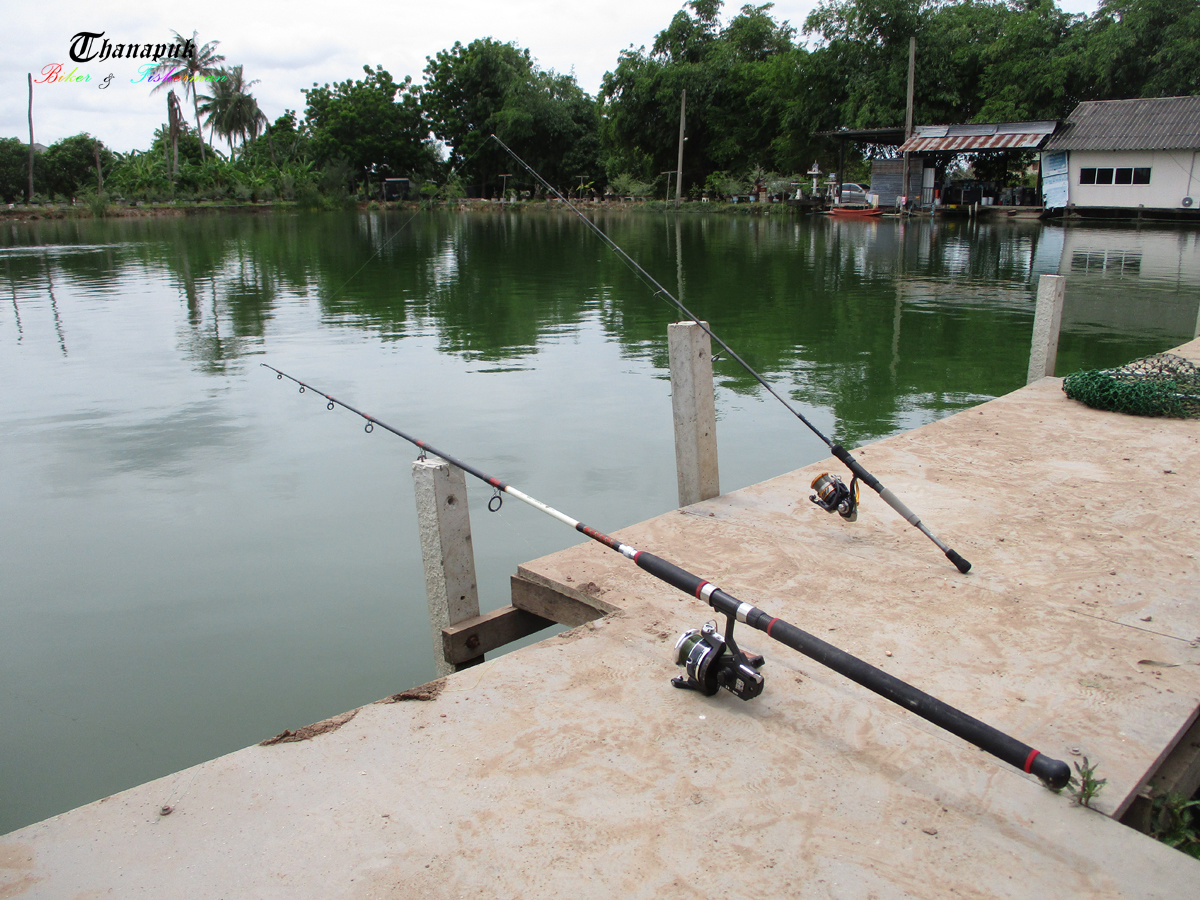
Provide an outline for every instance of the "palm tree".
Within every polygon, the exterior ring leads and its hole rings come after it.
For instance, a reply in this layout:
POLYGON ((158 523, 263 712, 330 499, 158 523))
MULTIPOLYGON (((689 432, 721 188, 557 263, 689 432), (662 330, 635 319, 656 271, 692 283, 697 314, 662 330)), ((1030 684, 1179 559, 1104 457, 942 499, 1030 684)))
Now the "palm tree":
POLYGON ((178 172, 178 144, 180 132, 183 125, 183 117, 178 99, 172 89, 168 94, 168 127, 173 159, 171 171, 172 183, 178 172))
POLYGON ((211 131, 223 137, 230 144, 231 157, 234 150, 234 139, 239 138, 243 145, 248 138, 256 137, 268 121, 248 89, 259 80, 245 81, 242 65, 237 65, 230 70, 220 69, 217 74, 222 77, 213 81, 213 93, 204 97, 204 102, 199 108, 205 115, 211 131))
MULTIPOLYGON (((202 135, 200 124, 199 99, 197 88, 197 79, 210 78, 217 73, 217 65, 224 61, 225 57, 215 51, 219 41, 210 41, 202 46, 198 45, 198 32, 194 31, 191 43, 195 50, 192 54, 179 57, 165 58, 155 66, 151 73, 160 77, 172 73, 179 73, 185 101, 190 94, 193 101, 198 135, 202 135)), ((154 93, 175 83, 171 80, 158 81, 150 93, 154 93)), ((187 42, 177 31, 172 31, 178 46, 186 46, 187 42)), ((204 160, 204 143, 201 139, 201 159, 204 160)))

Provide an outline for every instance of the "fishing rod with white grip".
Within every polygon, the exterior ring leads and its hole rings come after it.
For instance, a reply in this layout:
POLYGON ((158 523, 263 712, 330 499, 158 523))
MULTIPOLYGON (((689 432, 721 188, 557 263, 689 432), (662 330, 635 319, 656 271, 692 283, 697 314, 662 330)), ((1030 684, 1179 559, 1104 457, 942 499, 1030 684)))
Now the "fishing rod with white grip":
MULTIPOLYGON (((1022 742, 805 631, 740 600, 706 580, 654 554, 643 551, 596 530, 502 481, 266 363, 261 363, 281 379, 286 378, 326 399, 329 409, 339 406, 367 420, 368 433, 377 425, 493 487, 498 495, 507 493, 627 558, 653 577, 703 601, 727 618, 724 636, 711 627, 685 633, 677 645, 677 661, 689 674, 672 682, 711 696, 723 687, 746 701, 762 692, 761 657, 747 657, 738 648, 733 638, 734 622, 742 622, 1023 771, 1035 775, 1053 790, 1065 787, 1071 775, 1068 764, 1046 756, 1022 742)), ((489 509, 499 509, 490 502, 489 509)))
MULTIPOLYGON (((873 476, 839 444, 833 442, 709 327, 652 276, 599 227, 589 219, 566 197, 494 134, 489 136, 541 184, 574 213, 653 288, 700 328, 767 391, 826 444, 832 454, 850 468, 856 479, 861 480, 878 493, 883 500, 908 522, 928 537, 964 575, 970 570, 971 564, 932 533, 919 517, 873 476)), ((847 489, 836 476, 825 476, 830 478, 829 488, 837 497, 826 503, 824 496, 813 495, 813 501, 828 512, 837 510, 849 521, 854 521, 857 505, 857 495, 853 484, 847 489)), ((816 489, 820 476, 812 485, 816 489)))

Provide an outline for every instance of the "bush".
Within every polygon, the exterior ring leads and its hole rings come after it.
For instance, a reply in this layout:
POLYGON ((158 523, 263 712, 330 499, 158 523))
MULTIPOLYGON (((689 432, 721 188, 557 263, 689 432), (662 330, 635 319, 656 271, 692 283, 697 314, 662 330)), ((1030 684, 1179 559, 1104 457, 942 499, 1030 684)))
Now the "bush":
POLYGON ((298 206, 308 209, 318 209, 322 207, 322 197, 315 184, 306 181, 295 190, 295 199, 298 206))
POLYGON ((110 206, 110 199, 108 193, 103 191, 97 193, 88 191, 81 194, 82 199, 93 217, 98 218, 103 218, 108 214, 110 206))

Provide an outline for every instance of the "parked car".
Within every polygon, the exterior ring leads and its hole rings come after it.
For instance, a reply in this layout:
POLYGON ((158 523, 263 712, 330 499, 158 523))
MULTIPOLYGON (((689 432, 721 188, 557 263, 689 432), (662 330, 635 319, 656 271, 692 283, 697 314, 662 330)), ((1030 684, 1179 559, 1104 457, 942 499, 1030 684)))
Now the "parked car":
POLYGON ((843 183, 840 190, 839 203, 844 204, 854 204, 869 205, 868 190, 864 185, 856 183, 843 183))

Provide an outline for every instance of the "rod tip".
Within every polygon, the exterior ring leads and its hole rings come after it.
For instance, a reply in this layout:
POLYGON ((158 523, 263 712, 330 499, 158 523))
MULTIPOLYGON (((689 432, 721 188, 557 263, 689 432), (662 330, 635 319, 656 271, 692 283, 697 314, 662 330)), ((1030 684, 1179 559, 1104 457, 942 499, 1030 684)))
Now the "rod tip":
POLYGON ((947 557, 958 569, 961 573, 965 574, 969 572, 971 568, 971 563, 965 559, 952 549, 948 549, 945 553, 947 557))

